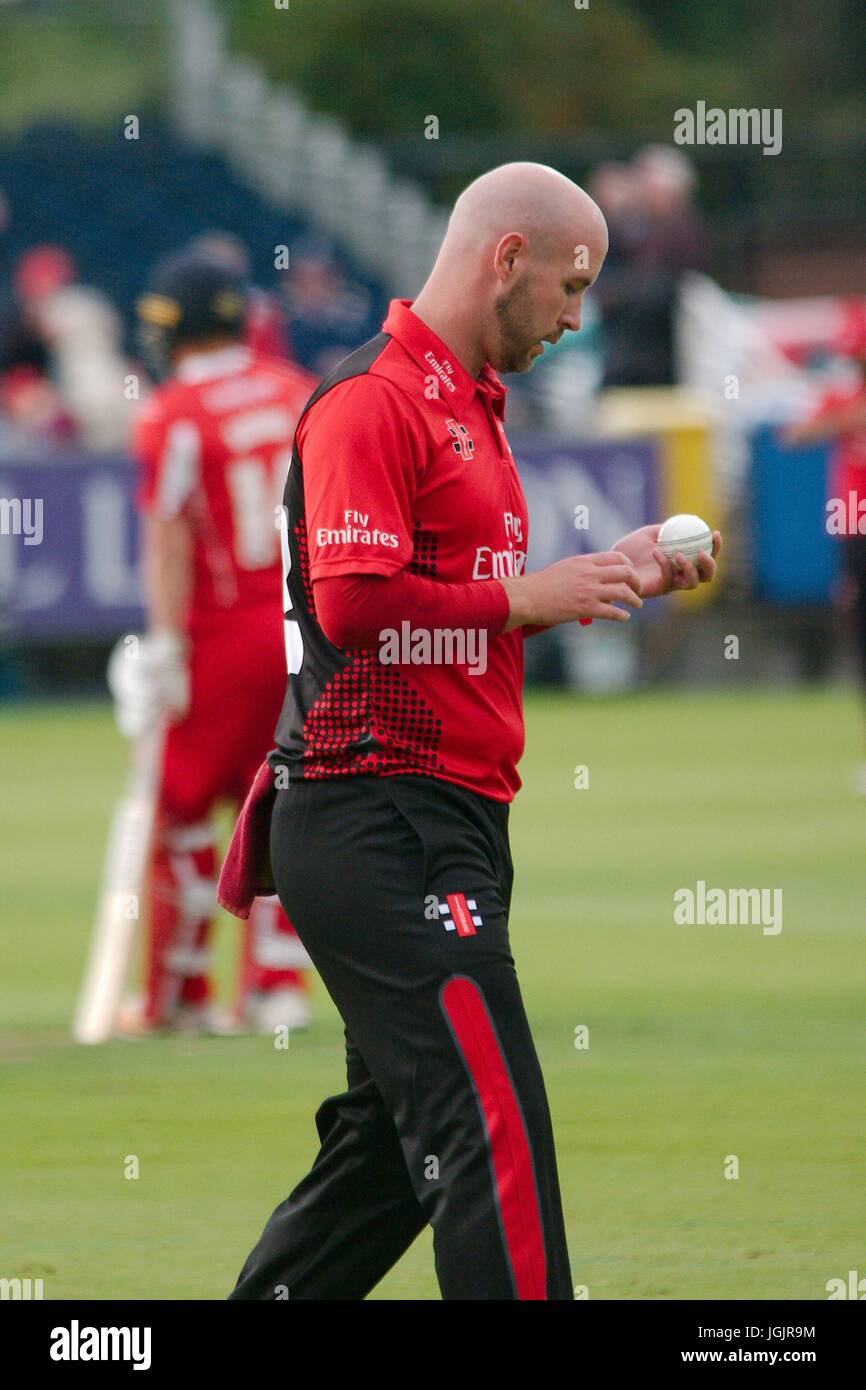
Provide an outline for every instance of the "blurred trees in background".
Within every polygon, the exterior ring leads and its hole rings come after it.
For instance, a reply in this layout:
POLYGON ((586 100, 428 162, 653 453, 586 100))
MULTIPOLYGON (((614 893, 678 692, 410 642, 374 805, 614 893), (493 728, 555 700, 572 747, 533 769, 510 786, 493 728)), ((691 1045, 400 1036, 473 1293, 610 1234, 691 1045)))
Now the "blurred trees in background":
MULTIPOLYGON (((235 47, 260 61, 270 76, 296 86, 313 107, 342 119, 356 135, 374 139, 418 138, 426 115, 439 116, 442 138, 505 135, 576 140, 670 139, 675 109, 702 99, 712 106, 783 107, 786 135, 818 140, 863 138, 866 127, 866 27, 863 0, 588 0, 588 9, 577 9, 574 0, 212 0, 225 17, 235 47)), ((0 0, 0 131, 30 120, 63 115, 95 123, 163 104, 168 85, 168 0, 141 5, 115 0, 0 0)))
MULTIPOLYGON (((708 106, 783 109, 783 157, 765 157, 753 146, 702 146, 689 150, 698 171, 700 205, 714 223, 716 270, 731 287, 757 290, 762 276, 752 270, 763 247, 789 240, 856 259, 866 242, 862 181, 866 158, 866 27, 862 0, 590 0, 583 10, 572 0, 211 0, 225 18, 233 50, 256 59, 272 79, 288 82, 315 109, 341 120, 356 137, 377 142, 397 173, 424 181, 433 198, 445 205, 480 170, 508 158, 540 159, 581 180, 599 159, 629 156, 640 143, 672 140, 677 109, 705 101, 708 106), (425 139, 425 120, 438 118, 438 139, 425 139)), ((0 138, 39 121, 58 120, 115 131, 128 112, 164 120, 171 83, 169 0, 131 6, 127 0, 0 0, 0 138)))
POLYGON ((258 59, 269 74, 295 86, 313 108, 339 118, 358 138, 377 141, 398 173, 424 181, 434 199, 446 205, 473 176, 501 160, 527 158, 549 162, 580 181, 601 158, 628 157, 641 142, 672 142, 677 109, 704 101, 708 107, 782 108, 783 157, 766 157, 755 146, 700 146, 689 150, 699 173, 699 200, 713 227, 712 270, 730 288, 762 293, 769 263, 792 242, 803 264, 791 272, 791 284, 811 283, 813 290, 860 283, 866 227, 861 183, 866 160, 866 34, 863 0, 593 0, 583 10, 571 0, 290 0, 290 10, 273 9, 269 0, 222 0, 236 48, 258 59), (825 266, 809 280, 808 253, 821 245, 825 266), (425 139, 425 117, 438 117, 438 139, 425 139))
POLYGON ((670 139, 675 108, 702 100, 714 106, 783 107, 788 130, 803 124, 811 135, 831 136, 866 129, 866 28, 862 0, 646 0, 590 0, 587 10, 577 9, 572 0, 290 0, 290 9, 278 10, 260 0, 223 0, 238 46, 261 61, 271 75, 295 84, 314 107, 339 117, 360 137, 402 136, 421 132, 425 115, 437 114, 445 133, 571 136, 633 134, 641 138, 670 139))

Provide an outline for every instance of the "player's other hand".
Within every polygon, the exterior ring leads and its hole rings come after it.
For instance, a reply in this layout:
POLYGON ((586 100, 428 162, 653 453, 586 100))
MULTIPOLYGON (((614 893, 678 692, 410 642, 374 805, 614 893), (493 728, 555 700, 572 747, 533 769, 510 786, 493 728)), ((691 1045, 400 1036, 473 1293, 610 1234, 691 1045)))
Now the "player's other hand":
POLYGON ((163 718, 177 720, 185 714, 189 706, 190 688, 185 639, 177 634, 169 632, 155 632, 139 637, 129 636, 120 639, 112 651, 108 666, 108 684, 115 701, 115 715, 119 730, 127 738, 136 739, 147 733, 163 718))
POLYGON ((524 625, 550 626, 582 618, 601 619, 622 622, 630 619, 629 608, 640 609, 643 605, 641 579, 627 555, 614 551, 570 557, 533 574, 500 581, 508 594, 511 612, 505 631, 524 625))
POLYGON ((657 542, 661 524, 652 524, 631 532, 616 543, 615 550, 623 553, 631 560, 640 578, 644 597, 662 596, 674 591, 695 589, 702 583, 712 582, 716 573, 716 561, 722 546, 722 536, 717 530, 713 532, 712 555, 700 551, 693 561, 678 553, 671 560, 658 548, 657 542))

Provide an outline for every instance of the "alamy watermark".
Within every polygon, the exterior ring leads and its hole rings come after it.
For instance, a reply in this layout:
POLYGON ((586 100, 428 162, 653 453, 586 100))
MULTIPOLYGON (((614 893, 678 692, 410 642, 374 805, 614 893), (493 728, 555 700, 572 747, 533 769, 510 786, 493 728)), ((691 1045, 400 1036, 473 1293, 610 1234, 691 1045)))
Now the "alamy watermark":
POLYGON ((866 498, 860 498, 855 490, 850 490, 845 498, 832 498, 827 501, 825 527, 828 534, 838 536, 866 536, 866 498))
POLYGON ((0 1301, 31 1301, 44 1299, 44 1282, 42 1278, 33 1279, 29 1278, 0 1278, 0 1301))
POLYGON ((23 537, 25 545, 40 545, 43 538, 43 499, 0 497, 0 535, 19 535, 23 537))
POLYGON ((861 1277, 856 1269, 849 1269, 847 1279, 839 1277, 829 1279, 824 1286, 828 1296, 828 1301, 848 1299, 858 1301, 866 1301, 866 1277, 861 1277))
POLYGON ((54 1361, 131 1361, 134 1370, 148 1370, 151 1365, 152 1328, 148 1327, 82 1326, 76 1318, 67 1326, 55 1326, 51 1332, 50 1358, 54 1361))
POLYGON ((483 628, 413 628, 409 620, 403 620, 399 628, 382 629, 379 634, 379 661, 384 665, 455 665, 466 666, 471 676, 483 675, 487 669, 487 631, 483 628))
POLYGON ((694 888, 680 888, 674 891, 674 922, 678 925, 762 925, 764 935, 775 935, 782 931, 782 890, 778 888, 708 888, 704 880, 698 880, 694 888))
POLYGON ((699 100, 694 110, 680 107, 674 114, 674 142, 679 145, 760 145, 765 156, 777 156, 782 150, 782 108, 708 108, 705 101, 699 100))

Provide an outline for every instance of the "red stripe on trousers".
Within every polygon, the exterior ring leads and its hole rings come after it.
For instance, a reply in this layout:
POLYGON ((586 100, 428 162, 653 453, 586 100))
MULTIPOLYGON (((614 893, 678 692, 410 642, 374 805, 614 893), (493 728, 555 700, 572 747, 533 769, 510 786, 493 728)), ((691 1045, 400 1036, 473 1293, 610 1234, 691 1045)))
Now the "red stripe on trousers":
POLYGON ((459 936, 463 937, 477 934, 465 896, 461 894, 446 895, 446 900, 459 936))
POLYGON ((546 1258, 531 1153, 522 1114, 510 1080, 505 1060, 481 991, 471 978, 455 976, 442 989, 442 1003, 478 1094, 488 1134, 502 1224, 519 1300, 547 1300, 546 1258))

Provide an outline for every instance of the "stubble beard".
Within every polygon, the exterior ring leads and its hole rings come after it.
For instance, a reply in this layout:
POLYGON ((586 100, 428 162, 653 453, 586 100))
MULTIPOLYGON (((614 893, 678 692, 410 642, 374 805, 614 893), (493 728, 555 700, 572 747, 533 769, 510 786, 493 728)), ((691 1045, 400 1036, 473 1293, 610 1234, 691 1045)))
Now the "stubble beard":
POLYGON ((496 302, 495 307, 499 330, 500 348, 498 371, 505 373, 520 373, 529 371, 535 361, 530 351, 538 340, 531 336, 530 313, 532 290, 530 282, 524 277, 496 302))

